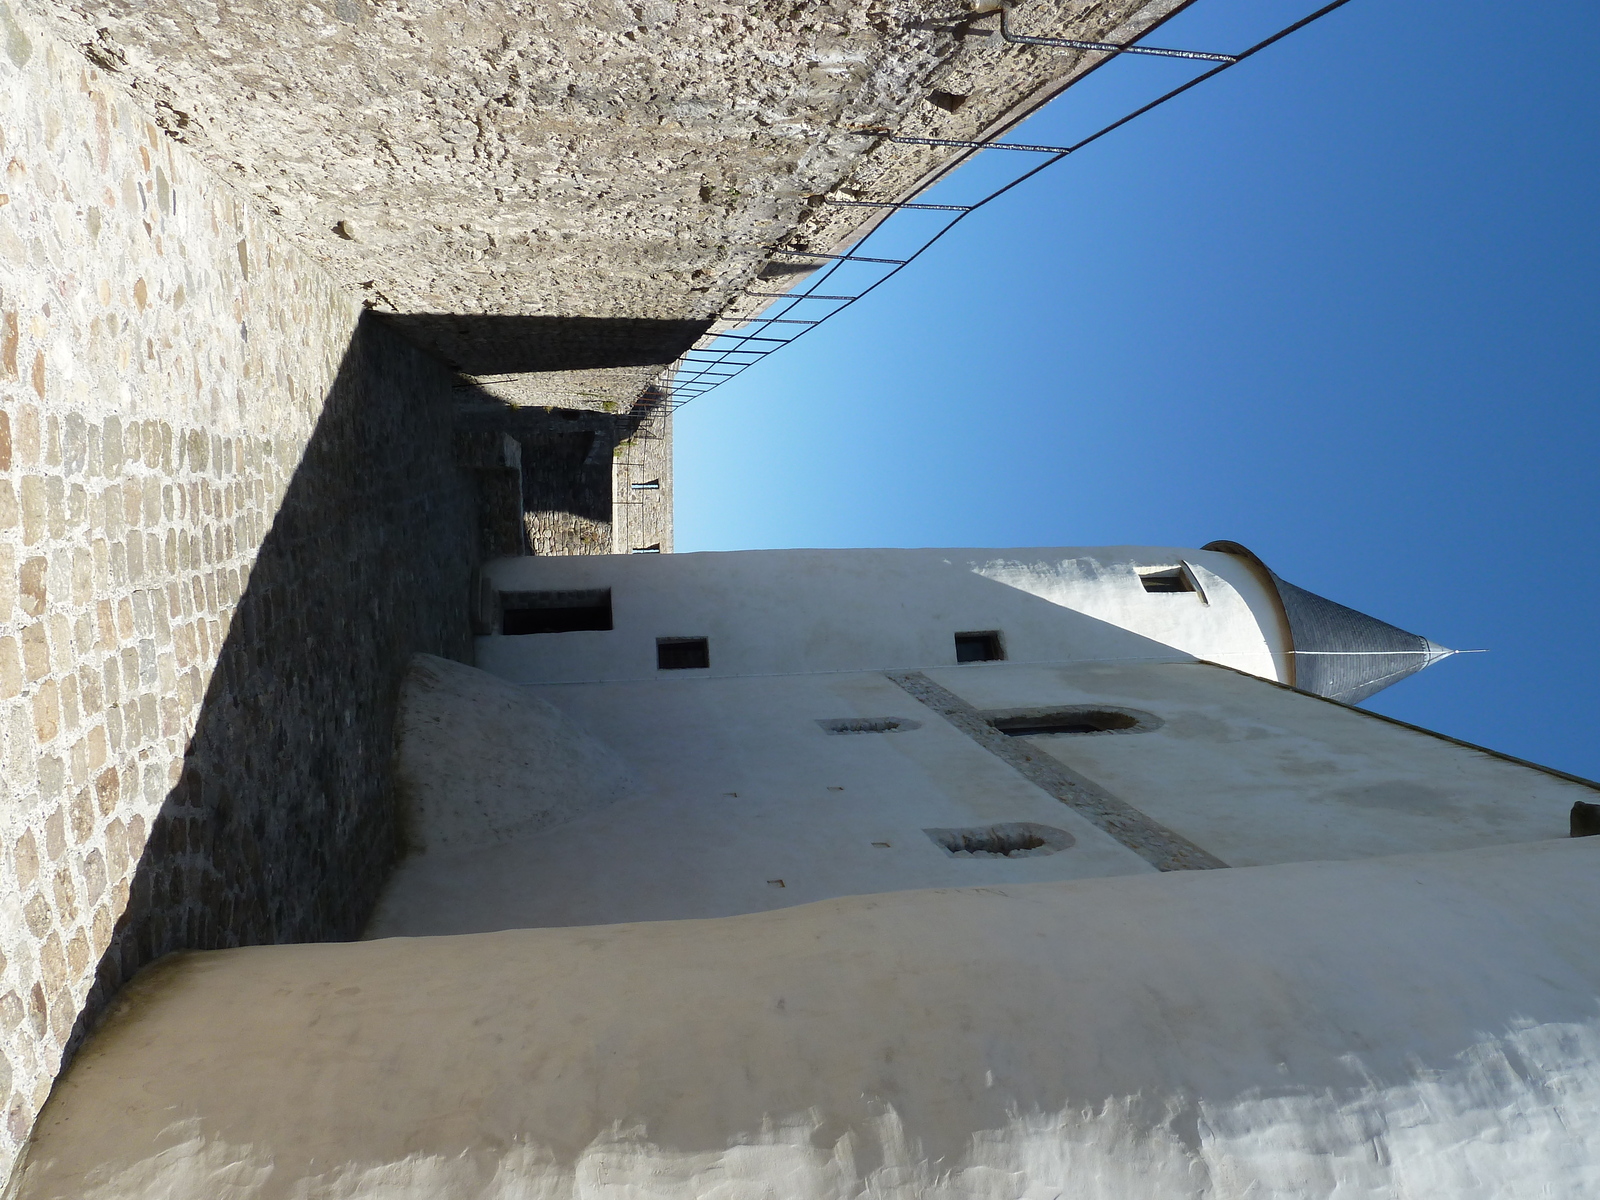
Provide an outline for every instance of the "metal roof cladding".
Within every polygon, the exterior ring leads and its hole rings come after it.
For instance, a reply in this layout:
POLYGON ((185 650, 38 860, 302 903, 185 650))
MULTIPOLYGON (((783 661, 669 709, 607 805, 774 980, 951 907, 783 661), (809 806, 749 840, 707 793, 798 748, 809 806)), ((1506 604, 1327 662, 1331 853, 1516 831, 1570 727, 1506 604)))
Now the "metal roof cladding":
POLYGON ((1357 704, 1387 687, 1456 652, 1422 637, 1323 597, 1284 580, 1264 564, 1254 553, 1235 542, 1213 541, 1203 548, 1245 557, 1269 577, 1288 624, 1292 665, 1291 684, 1301 690, 1350 704, 1357 704))

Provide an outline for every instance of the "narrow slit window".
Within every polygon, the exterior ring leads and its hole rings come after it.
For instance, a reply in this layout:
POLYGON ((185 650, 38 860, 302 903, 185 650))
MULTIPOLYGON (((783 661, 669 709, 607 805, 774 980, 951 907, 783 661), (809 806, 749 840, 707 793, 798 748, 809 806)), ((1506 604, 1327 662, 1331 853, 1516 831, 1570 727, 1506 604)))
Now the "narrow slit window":
POLYGON ((709 667, 708 639, 701 637, 669 637, 657 639, 658 669, 665 670, 698 669, 709 667))
POLYGON ((629 488, 633 491, 659 491, 661 487, 659 479, 654 479, 648 481, 631 483, 629 488))
POLYGON ((1049 734, 1089 734, 1138 729, 1140 722, 1136 716, 1129 712, 1083 708, 1074 708, 1049 713, 990 719, 989 724, 1000 732, 1015 737, 1049 734))
POLYGON ((963 663, 1004 660, 1004 655, 999 631, 958 632, 954 636, 957 663, 963 663))
POLYGON ((508 592, 500 594, 503 635, 516 635, 613 630, 611 595, 609 588, 575 591, 537 592, 508 592))
POLYGON ((1187 572, 1181 567, 1157 571, 1141 572, 1139 577, 1146 593, 1191 593, 1196 590, 1187 572))
POLYGON ((648 546, 640 547, 633 547, 630 552, 634 554, 657 554, 661 553, 661 548, 659 542, 648 546))

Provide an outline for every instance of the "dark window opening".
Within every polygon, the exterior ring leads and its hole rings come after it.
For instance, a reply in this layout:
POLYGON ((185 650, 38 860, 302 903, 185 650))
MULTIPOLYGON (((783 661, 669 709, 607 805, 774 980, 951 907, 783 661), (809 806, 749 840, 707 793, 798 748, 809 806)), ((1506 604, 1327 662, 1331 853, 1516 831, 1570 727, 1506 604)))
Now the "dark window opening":
POLYGON ((657 554, 661 553, 661 548, 659 542, 645 547, 633 547, 630 552, 634 554, 657 554))
POLYGON ((613 629, 611 594, 609 588, 577 591, 501 593, 502 634, 513 635, 583 631, 608 631, 613 629))
POLYGON ((924 829, 931 840, 953 857, 1024 857, 1047 856, 1075 845, 1074 836, 1062 829, 1028 822, 1014 822, 982 827, 955 829, 924 829))
POLYGON ((1194 592, 1195 588, 1186 571, 1180 567, 1167 570, 1139 574, 1146 593, 1171 593, 1194 592))
POLYGON ((1026 736, 1040 734, 1088 734, 1133 729, 1139 726, 1138 719, 1130 713, 1095 709, 1071 709, 1040 715, 991 719, 990 724, 997 730, 1010 736, 1026 736))
POLYGON ((657 638, 658 670, 668 670, 709 668, 708 640, 704 638, 680 638, 657 638))
POLYGON ((957 663, 961 663, 1004 660, 1004 656, 999 633, 994 631, 956 633, 954 637, 957 663))
POLYGON ((631 483, 630 488, 634 491, 653 491, 660 490, 661 484, 658 479, 648 481, 631 483))

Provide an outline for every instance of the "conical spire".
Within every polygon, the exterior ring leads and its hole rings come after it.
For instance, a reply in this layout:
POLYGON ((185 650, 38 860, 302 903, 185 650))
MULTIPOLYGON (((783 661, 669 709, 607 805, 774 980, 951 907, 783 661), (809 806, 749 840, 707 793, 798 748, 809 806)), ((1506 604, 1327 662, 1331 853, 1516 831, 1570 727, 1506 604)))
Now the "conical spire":
POLYGON ((1299 689, 1354 705, 1455 651, 1294 585, 1270 570, 1254 554, 1234 542, 1212 542, 1204 549, 1236 554, 1253 562, 1271 579, 1287 620, 1293 659, 1291 683, 1299 689))

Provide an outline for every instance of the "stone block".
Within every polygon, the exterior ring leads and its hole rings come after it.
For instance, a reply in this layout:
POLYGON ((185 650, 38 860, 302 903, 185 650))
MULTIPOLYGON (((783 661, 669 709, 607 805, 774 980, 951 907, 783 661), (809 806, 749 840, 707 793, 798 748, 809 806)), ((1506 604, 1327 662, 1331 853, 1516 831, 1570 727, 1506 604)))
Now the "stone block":
POLYGON ((50 672, 50 647, 45 622, 37 621, 22 627, 20 639, 25 673, 29 681, 37 681, 47 676, 50 672))
POLYGON ((24 561, 19 571, 17 587, 20 607, 27 616, 36 617, 43 615, 47 600, 47 582, 48 559, 36 555, 24 561))

